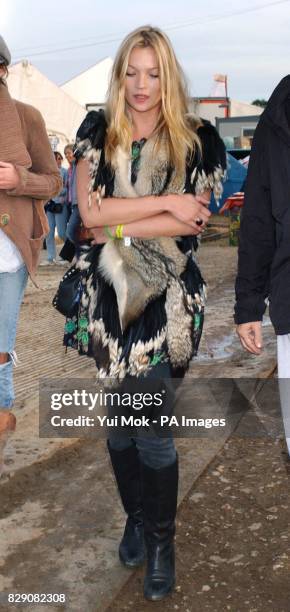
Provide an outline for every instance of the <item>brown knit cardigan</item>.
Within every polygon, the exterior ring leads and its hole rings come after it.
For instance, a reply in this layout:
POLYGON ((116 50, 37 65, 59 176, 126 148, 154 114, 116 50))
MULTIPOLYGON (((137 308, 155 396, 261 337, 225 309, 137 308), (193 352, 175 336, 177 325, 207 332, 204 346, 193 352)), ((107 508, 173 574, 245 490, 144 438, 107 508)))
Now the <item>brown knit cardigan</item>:
POLYGON ((58 193, 62 187, 62 181, 48 138, 44 121, 38 110, 31 106, 11 99, 5 85, 0 81, 0 126, 2 137, 2 148, 0 145, 0 160, 2 161, 14 163, 20 179, 19 184, 15 189, 7 191, 0 189, 0 227, 16 245, 20 251, 32 279, 35 285, 35 274, 43 239, 48 232, 48 224, 44 209, 44 203, 58 193), (4 103, 8 98, 14 106, 11 109, 11 122, 14 121, 13 114, 16 108, 20 121, 21 131, 21 138, 28 154, 25 162, 25 156, 21 150, 19 165, 13 158, 9 159, 6 146, 4 146, 3 133, 9 134, 8 149, 19 151, 18 142, 11 142, 14 133, 16 140, 17 134, 14 122, 6 131, 8 118, 5 116, 5 125, 1 125, 4 120, 3 113, 1 116, 1 96, 4 103))

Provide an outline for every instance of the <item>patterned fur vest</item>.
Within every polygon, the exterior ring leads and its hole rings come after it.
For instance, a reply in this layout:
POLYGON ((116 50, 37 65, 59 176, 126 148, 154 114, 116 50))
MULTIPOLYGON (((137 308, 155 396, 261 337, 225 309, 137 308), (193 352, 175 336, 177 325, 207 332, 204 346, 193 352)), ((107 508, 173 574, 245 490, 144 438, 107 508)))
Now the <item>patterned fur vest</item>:
MULTIPOLYGON (((132 238, 128 247, 122 239, 111 240, 104 245, 92 247, 84 245, 74 264, 83 271, 82 291, 76 315, 66 323, 65 344, 73 346, 83 353, 95 358, 98 377, 111 377, 120 381, 127 374, 138 376, 160 361, 169 359, 172 369, 178 372, 187 368, 192 356, 196 354, 202 330, 204 303, 204 283, 193 255, 196 240, 192 237, 162 237, 153 239, 142 239, 132 238)), ((131 197, 185 192, 200 193, 211 187, 219 198, 222 189, 221 180, 225 170, 225 154, 223 145, 214 129, 209 125, 200 127, 199 134, 202 140, 204 155, 208 149, 208 165, 198 155, 178 174, 168 166, 165 150, 161 146, 156 154, 153 138, 147 140, 141 150, 137 178, 132 185, 131 160, 118 146, 113 170, 105 163, 104 150, 106 123, 104 114, 92 112, 86 117, 77 134, 76 158, 84 157, 90 162, 90 192, 98 191, 105 197, 131 197), (200 132, 203 128, 204 138, 200 132)))

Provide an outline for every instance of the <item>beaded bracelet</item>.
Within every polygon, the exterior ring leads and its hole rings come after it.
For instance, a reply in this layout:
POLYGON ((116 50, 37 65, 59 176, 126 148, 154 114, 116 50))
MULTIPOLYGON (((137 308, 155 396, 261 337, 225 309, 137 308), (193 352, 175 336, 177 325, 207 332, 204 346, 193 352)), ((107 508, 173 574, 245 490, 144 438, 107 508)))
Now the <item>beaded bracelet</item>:
POLYGON ((115 238, 115 237, 112 233, 110 229, 106 224, 104 227, 104 232, 107 236, 109 238, 114 240, 115 238))

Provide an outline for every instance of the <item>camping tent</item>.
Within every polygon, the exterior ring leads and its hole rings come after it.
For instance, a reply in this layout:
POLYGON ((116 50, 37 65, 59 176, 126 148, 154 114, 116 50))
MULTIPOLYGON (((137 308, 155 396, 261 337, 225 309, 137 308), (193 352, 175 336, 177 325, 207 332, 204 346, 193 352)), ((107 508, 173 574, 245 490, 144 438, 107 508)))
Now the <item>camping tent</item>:
POLYGON ((45 121, 48 134, 50 138, 53 149, 62 151, 66 144, 74 141, 76 132, 79 126, 86 114, 86 110, 59 87, 40 72, 35 66, 24 60, 10 67, 9 71, 8 84, 11 96, 16 99, 34 106, 40 111, 45 121))
POLYGON ((223 193, 218 205, 213 195, 211 196, 210 211, 213 213, 218 213, 227 198, 240 190, 246 178, 247 174, 247 168, 239 161, 234 158, 231 154, 227 153, 227 172, 226 179, 223 186, 223 193))

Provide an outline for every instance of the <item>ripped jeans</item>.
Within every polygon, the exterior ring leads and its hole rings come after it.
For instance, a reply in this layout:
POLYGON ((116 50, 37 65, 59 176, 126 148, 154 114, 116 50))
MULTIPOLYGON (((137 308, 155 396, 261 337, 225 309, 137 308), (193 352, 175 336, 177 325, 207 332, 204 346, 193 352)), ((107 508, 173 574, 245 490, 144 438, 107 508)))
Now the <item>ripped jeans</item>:
POLYGON ((21 304, 28 277, 27 269, 24 264, 18 271, 9 273, 5 272, 0 273, 0 353, 6 353, 10 356, 8 361, 0 364, 0 408, 8 409, 12 407, 14 402, 13 375, 13 366, 17 359, 14 350, 18 318, 21 304))

